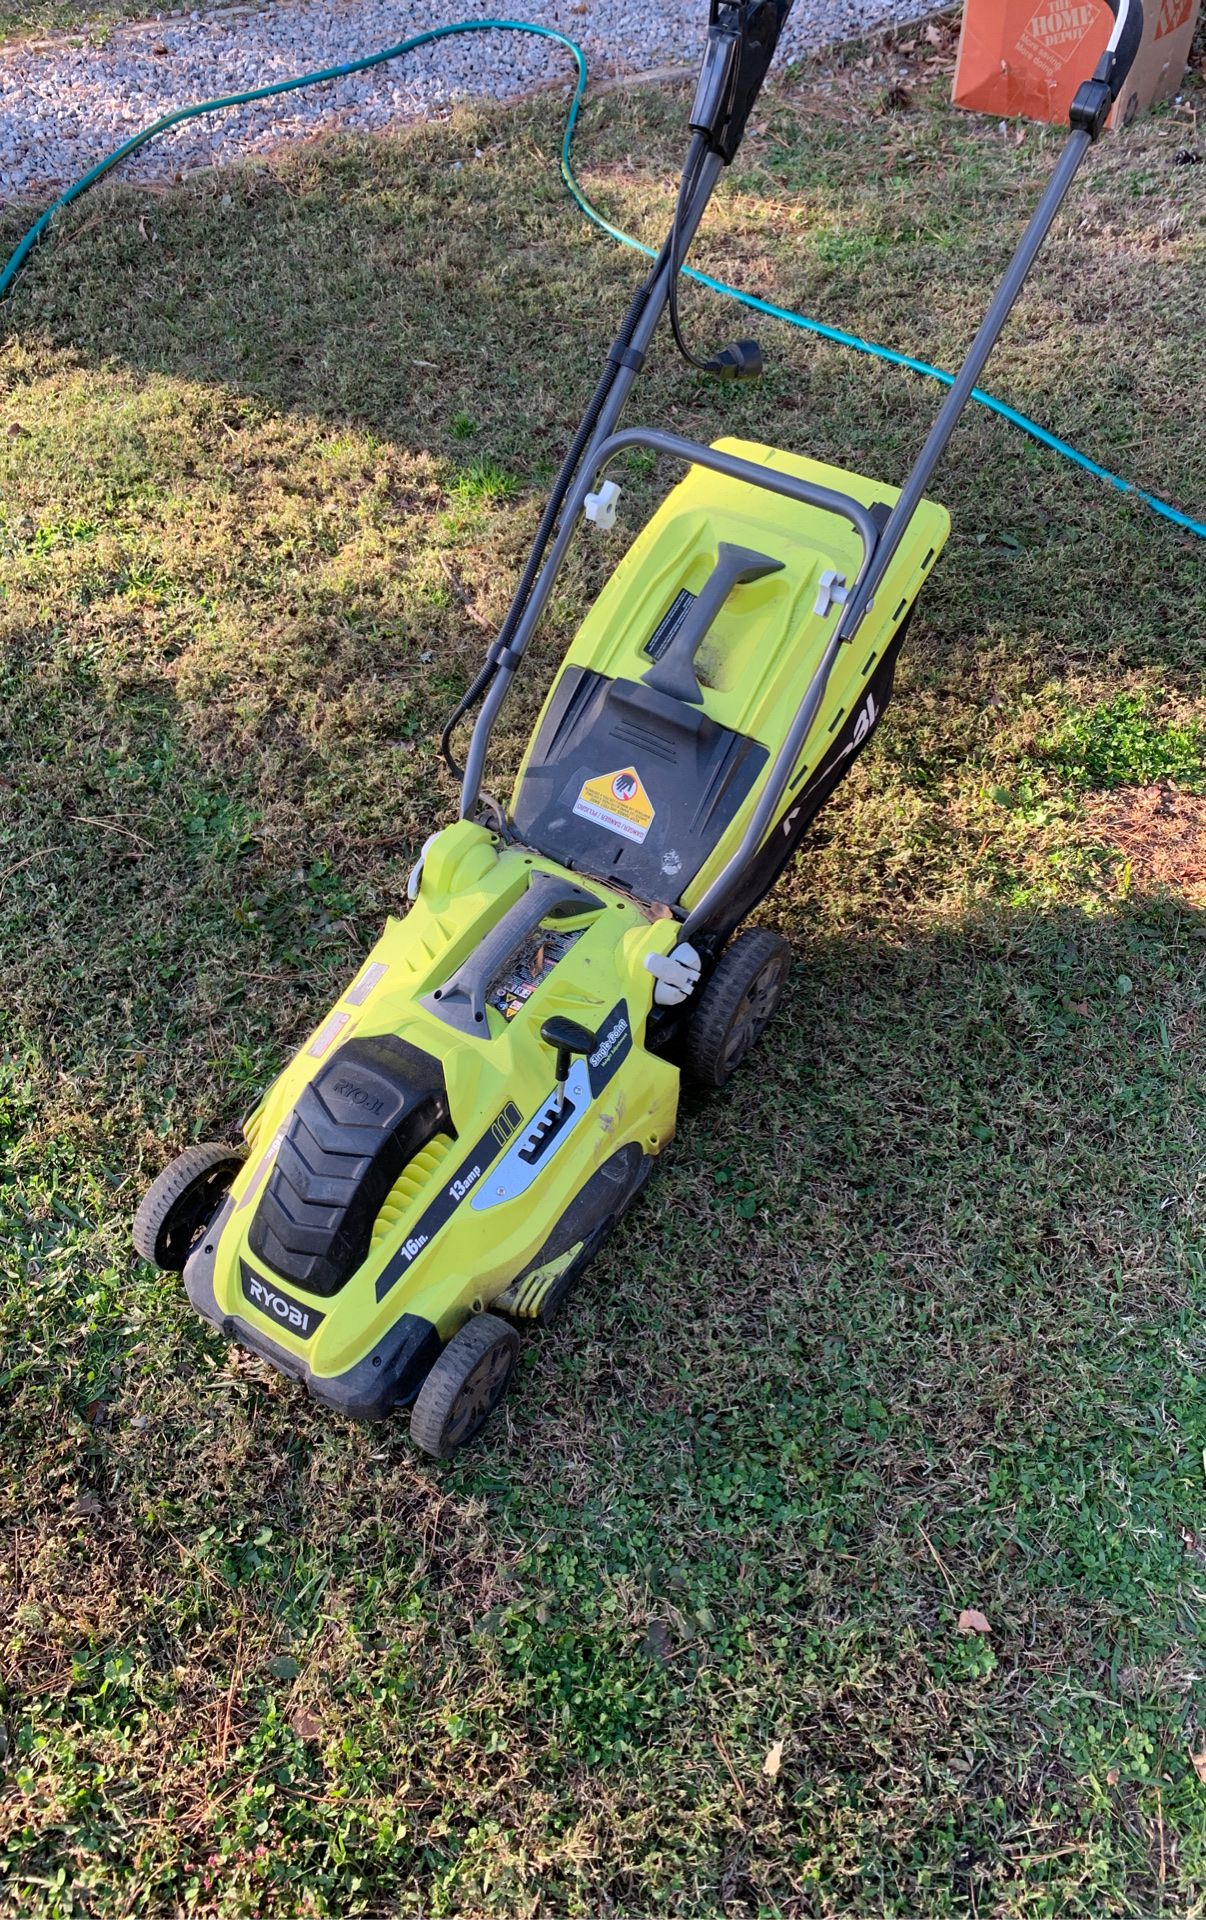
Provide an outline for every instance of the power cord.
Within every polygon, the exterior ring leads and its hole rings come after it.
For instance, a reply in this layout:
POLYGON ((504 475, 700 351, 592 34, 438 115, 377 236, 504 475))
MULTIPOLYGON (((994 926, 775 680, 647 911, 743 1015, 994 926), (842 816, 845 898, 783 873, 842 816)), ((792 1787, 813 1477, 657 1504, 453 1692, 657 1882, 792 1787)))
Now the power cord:
MULTIPOLYGON (((591 202, 577 180, 572 163, 573 142, 586 89, 587 63, 582 47, 556 28, 508 19, 456 22, 427 30, 372 55, 258 88, 177 109, 135 134, 64 190, 33 224, 14 249, 0 274, 0 301, 7 297, 28 257, 59 214, 132 154, 169 129, 201 116, 252 103, 369 70, 454 35, 482 32, 517 32, 547 40, 565 48, 576 63, 577 78, 561 143, 559 163, 563 183, 583 215, 613 240, 656 261, 658 252, 614 225, 591 202)), ((682 277, 792 328, 951 386, 956 376, 927 362, 763 300, 717 278, 683 264, 676 281, 682 277)), ((1183 531, 1206 540, 1206 525, 1100 464, 1028 416, 978 387, 971 398, 1041 445, 1120 492, 1138 498, 1154 512, 1183 531)))

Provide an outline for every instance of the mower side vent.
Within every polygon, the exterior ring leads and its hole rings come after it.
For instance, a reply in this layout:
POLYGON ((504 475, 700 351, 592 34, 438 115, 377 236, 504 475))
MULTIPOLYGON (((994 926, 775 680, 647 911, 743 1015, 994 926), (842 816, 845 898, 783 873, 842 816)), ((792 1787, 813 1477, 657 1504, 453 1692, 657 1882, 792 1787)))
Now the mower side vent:
POLYGON ((277 1275, 322 1298, 337 1293, 367 1257, 378 1217, 399 1178, 447 1127, 449 1115, 440 1062, 393 1035, 352 1039, 334 1053, 299 1096, 248 1234, 248 1248, 277 1275))
POLYGON ((391 1234, 409 1210, 453 1145, 452 1135, 441 1132, 425 1145, 409 1163, 389 1193, 378 1214, 372 1233, 372 1247, 376 1247, 381 1240, 391 1234))

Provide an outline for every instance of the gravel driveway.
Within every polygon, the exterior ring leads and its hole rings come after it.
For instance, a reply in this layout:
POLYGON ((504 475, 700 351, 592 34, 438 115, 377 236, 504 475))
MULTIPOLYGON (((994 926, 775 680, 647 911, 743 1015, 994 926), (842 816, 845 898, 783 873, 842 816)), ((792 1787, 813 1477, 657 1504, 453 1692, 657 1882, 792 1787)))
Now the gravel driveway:
MULTIPOLYGON (((262 11, 217 11, 114 28, 102 45, 20 45, 0 54, 0 196, 38 199, 81 174, 131 133, 174 107, 362 57, 434 24, 500 13, 558 27, 584 46, 593 70, 638 71, 669 62, 693 64, 704 39, 707 0, 515 0, 513 8, 471 0, 288 0, 262 11)), ((164 179, 329 129, 371 130, 446 107, 460 94, 517 94, 571 70, 565 51, 532 38, 499 34, 452 39, 375 70, 268 103, 193 122, 165 136, 129 163, 131 176, 164 179)), ((780 60, 887 22, 915 20, 932 10, 935 0, 797 0, 779 55, 780 60)))

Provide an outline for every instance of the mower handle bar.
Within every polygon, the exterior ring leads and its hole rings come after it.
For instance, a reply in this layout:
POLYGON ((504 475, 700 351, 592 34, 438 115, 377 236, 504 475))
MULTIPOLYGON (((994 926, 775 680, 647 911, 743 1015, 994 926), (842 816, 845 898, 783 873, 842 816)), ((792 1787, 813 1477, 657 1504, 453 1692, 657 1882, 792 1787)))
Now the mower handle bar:
POLYGON ((603 903, 598 897, 557 875, 542 872, 530 874, 527 891, 514 902, 500 920, 441 987, 423 997, 423 1007, 469 1037, 489 1038, 487 995, 490 986, 524 940, 548 918, 569 919, 600 911, 603 903))
POLYGON ((868 508, 852 496, 660 429, 633 427, 617 431, 592 452, 591 461, 570 498, 570 517, 574 517, 605 467, 622 452, 630 448, 640 448, 710 470, 842 517, 858 531, 864 552, 859 574, 873 555, 880 532, 868 508))
POLYGON ((683 939, 708 931, 709 919, 722 910, 738 877, 771 829, 821 705, 835 661, 843 644, 854 636, 924 496, 925 489, 1087 150, 1102 128, 1111 103, 1117 100, 1141 44, 1143 29, 1142 0, 1106 0, 1114 16, 1113 32, 1091 80, 1082 85, 1072 108, 1070 141, 1023 235, 978 334, 878 539, 864 540, 865 561, 763 787, 738 848, 684 920, 683 939))
POLYGON ((1025 231, 970 350, 878 540, 866 549, 864 564, 765 783, 738 848, 685 919, 683 939, 707 931, 710 918, 722 910, 736 880, 771 829, 816 718, 840 647, 854 636, 922 500, 929 481, 1088 148, 1100 132, 1111 103, 1117 99, 1137 53, 1143 34, 1142 0, 1108 0, 1115 22, 1111 38, 1091 80, 1083 84, 1072 107, 1070 141, 1025 231))
MULTIPOLYGON (((666 301, 674 263, 660 258, 621 367, 602 408, 577 477, 566 498, 557 533, 508 644, 494 655, 496 670, 469 744, 461 796, 461 818, 474 818, 480 794, 490 733, 510 682, 545 607, 586 500, 603 467, 623 449, 638 446, 679 458, 845 517, 861 535, 863 560, 847 601, 769 775, 738 850, 686 918, 685 934, 705 929, 771 825, 805 745, 841 644, 853 638, 889 567, 1086 152, 1099 135, 1133 65, 1143 35, 1143 0, 1107 0, 1115 20, 1110 39, 1091 79, 1081 84, 1072 106, 1070 139, 1016 248, 999 288, 881 533, 862 504, 846 496, 655 429, 615 430, 618 418, 666 301)), ((726 159, 721 141, 711 143, 681 224, 684 250, 696 228, 726 159)), ((783 21, 791 0, 768 0, 783 21)))
POLYGON ((1142 0, 1107 0, 1116 19, 1110 41, 1091 79, 1083 82, 1072 104, 1069 139, 1021 238, 961 368, 948 391, 924 445, 906 479, 873 558, 850 595, 837 630, 842 639, 852 638, 901 542, 951 436, 1020 293, 1029 272, 1090 145, 1095 141, 1134 61, 1143 33, 1142 0))

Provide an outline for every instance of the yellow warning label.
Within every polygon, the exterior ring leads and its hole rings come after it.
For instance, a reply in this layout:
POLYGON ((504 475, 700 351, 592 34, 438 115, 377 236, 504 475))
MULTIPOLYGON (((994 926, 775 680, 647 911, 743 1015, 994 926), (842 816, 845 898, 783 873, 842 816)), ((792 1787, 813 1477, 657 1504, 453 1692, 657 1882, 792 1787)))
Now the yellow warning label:
POLYGON ((573 813, 637 843, 644 842, 655 815, 655 810, 634 767, 629 767, 585 781, 573 808, 573 813))

